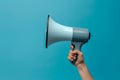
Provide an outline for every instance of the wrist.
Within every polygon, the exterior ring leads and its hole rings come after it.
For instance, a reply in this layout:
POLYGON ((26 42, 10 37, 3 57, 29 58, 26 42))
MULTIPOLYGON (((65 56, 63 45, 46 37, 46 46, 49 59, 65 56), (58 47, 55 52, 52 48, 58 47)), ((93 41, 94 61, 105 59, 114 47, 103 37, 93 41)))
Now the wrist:
POLYGON ((83 63, 79 63, 76 67, 81 70, 82 68, 86 67, 86 65, 83 61, 83 63))

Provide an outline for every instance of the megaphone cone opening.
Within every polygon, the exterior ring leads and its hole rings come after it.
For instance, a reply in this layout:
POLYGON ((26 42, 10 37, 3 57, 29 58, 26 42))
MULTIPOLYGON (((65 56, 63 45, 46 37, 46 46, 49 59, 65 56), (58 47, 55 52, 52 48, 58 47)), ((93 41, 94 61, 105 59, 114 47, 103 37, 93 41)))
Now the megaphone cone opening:
POLYGON ((48 27, 49 23, 49 19, 50 15, 48 15, 47 22, 47 26, 46 30, 47 28, 46 33, 46 49, 48 46, 48 29, 49 25, 48 27))

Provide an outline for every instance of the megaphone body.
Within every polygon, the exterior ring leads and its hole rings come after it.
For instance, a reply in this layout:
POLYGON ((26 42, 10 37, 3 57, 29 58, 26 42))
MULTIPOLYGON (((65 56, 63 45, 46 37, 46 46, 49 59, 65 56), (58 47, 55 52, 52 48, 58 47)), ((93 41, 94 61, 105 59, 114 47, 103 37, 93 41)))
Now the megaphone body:
POLYGON ((81 46, 85 43, 90 39, 90 31, 89 33, 88 29, 84 28, 75 28, 67 26, 62 25, 56 22, 48 15, 47 23, 46 38, 46 48, 51 44, 52 44, 59 41, 71 41, 74 46, 75 49, 77 49, 81 50, 81 46))
MULTIPOLYGON (((71 41, 71 43, 74 47, 74 49, 76 49, 81 50, 81 46, 85 43, 90 39, 90 33, 88 29, 84 28, 75 28, 67 26, 62 25, 56 22, 48 15, 47 23, 46 38, 46 48, 50 45, 56 42, 63 41, 71 41)), ((75 59, 72 63, 74 64, 76 61, 75 59)), ((77 55, 76 56, 77 58, 77 55)))

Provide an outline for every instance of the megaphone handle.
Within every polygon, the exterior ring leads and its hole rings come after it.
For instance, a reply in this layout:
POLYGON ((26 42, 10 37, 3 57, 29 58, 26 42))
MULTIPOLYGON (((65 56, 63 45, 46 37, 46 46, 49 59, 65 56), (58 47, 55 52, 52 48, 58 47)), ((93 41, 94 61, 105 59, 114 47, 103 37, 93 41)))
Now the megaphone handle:
MULTIPOLYGON (((76 49, 81 51, 81 47, 83 43, 81 42, 73 42, 71 43, 73 47, 72 51, 73 50, 77 50, 76 49)), ((71 62, 72 64, 76 64, 74 63, 76 62, 78 58, 78 54, 76 54, 76 59, 75 59, 72 61, 71 62)))

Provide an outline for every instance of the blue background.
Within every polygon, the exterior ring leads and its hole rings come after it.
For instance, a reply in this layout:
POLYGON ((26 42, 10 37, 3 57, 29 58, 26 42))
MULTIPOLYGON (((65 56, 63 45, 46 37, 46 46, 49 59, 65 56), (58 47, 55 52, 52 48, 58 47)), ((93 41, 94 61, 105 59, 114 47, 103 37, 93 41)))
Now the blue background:
POLYGON ((95 79, 96 80, 120 80, 120 30, 120 4, 119 6, 120 1, 118 0, 0 0, 0 80, 78 80, 82 79, 80 78, 76 68, 70 64, 68 60, 67 61, 67 57, 69 50, 70 42, 66 42, 66 41, 56 43, 52 45, 51 44, 47 50, 45 47, 45 37, 46 33, 45 32, 47 19, 47 15, 50 14, 53 19, 59 23, 62 24, 69 26, 78 27, 89 28, 90 31, 92 35, 91 40, 86 44, 82 47, 82 52, 84 53, 85 61, 92 75, 95 79))

